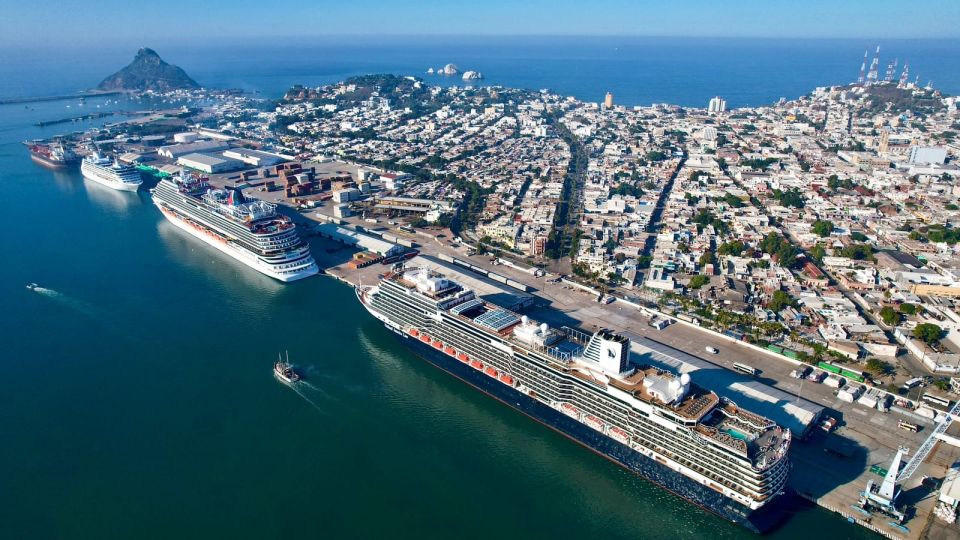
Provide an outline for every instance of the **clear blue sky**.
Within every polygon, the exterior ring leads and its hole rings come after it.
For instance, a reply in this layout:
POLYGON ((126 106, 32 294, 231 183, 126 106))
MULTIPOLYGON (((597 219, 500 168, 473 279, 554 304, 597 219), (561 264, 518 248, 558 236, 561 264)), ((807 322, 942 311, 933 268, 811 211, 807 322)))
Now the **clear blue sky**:
POLYGON ((43 46, 76 46, 157 43, 175 40, 178 35, 189 42, 212 38, 234 39, 275 36, 384 35, 604 35, 741 37, 960 38, 960 0, 656 0, 496 0, 474 1, 410 0, 161 0, 157 1, 119 0, 1 0, 0 45, 43 46))

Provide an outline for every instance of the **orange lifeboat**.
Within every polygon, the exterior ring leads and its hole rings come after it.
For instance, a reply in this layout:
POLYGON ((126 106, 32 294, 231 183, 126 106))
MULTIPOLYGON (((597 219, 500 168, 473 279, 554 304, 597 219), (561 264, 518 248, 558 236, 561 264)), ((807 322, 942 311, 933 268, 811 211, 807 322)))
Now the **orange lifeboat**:
POLYGON ((467 354, 460 352, 457 356, 458 359, 463 362, 468 362, 469 358, 467 354))
POLYGON ((512 376, 508 374, 500 374, 499 379, 502 383, 513 386, 514 380, 512 376))
POLYGON ((469 363, 470 366, 474 368, 479 370, 483 368, 483 364, 480 361, 476 360, 471 360, 469 363))
POLYGON ((599 430, 603 430, 604 423, 598 418, 592 415, 586 415, 584 419, 585 423, 589 426, 595 429, 599 430))
POLYGON ((417 337, 419 336, 419 332, 417 329, 413 328, 412 328, 408 330, 408 333, 410 336, 417 337))
POLYGON ((489 376, 493 377, 497 377, 498 372, 492 367, 487 367, 485 368, 484 373, 489 376))
POLYGON ((449 346, 447 346, 444 350, 445 353, 449 355, 454 356, 456 352, 454 348, 449 346))
POLYGON ((627 432, 620 428, 616 427, 612 427, 610 430, 610 435, 617 440, 624 443, 629 443, 629 436, 627 432))
POLYGON ((427 334, 423 334, 420 336, 420 340, 425 343, 429 343, 431 342, 431 338, 427 334))
POLYGON ((433 347, 437 349, 441 349, 443 348, 443 344, 441 340, 438 339, 433 342, 433 347))
POLYGON ((562 411, 570 416, 574 418, 579 418, 579 412, 576 407, 569 403, 563 403, 561 407, 562 411))

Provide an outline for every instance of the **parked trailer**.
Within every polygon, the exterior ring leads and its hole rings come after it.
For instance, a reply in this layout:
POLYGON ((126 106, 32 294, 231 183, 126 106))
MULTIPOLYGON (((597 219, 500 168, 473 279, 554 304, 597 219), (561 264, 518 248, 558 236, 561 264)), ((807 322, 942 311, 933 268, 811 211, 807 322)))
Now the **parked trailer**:
POLYGON ((833 364, 826 362, 822 361, 817 363, 817 367, 831 373, 838 374, 842 371, 840 367, 833 364))
POLYGON ((866 374, 864 372, 854 371, 846 369, 841 369, 841 375, 849 379, 854 380, 861 383, 865 382, 866 378, 866 374))
POLYGON ((847 382, 843 378, 836 375, 830 375, 824 380, 823 384, 830 387, 835 388, 841 388, 847 382))
POLYGON ((852 403, 857 400, 863 388, 862 386, 847 385, 838 392, 837 396, 840 400, 848 403, 852 403))
POLYGON ((876 408, 878 403, 878 398, 877 393, 874 389, 863 394, 857 401, 859 404, 869 408, 876 408))
POLYGON ((816 365, 820 368, 831 373, 859 382, 864 382, 866 379, 866 374, 862 372, 850 370, 833 364, 828 362, 821 361, 816 365))

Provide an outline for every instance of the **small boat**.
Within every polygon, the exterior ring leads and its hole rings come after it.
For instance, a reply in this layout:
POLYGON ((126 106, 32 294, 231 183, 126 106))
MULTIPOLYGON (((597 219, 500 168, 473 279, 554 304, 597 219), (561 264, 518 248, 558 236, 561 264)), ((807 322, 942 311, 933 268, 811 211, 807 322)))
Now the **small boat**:
POLYGON ((289 361, 288 354, 286 360, 281 359, 278 353, 278 360, 274 365, 274 375, 283 382, 290 384, 298 382, 301 378, 294 368, 294 367, 289 361))
POLYGON ((33 291, 37 290, 39 287, 40 286, 36 283, 30 283, 26 285, 26 287, 27 289, 33 291))

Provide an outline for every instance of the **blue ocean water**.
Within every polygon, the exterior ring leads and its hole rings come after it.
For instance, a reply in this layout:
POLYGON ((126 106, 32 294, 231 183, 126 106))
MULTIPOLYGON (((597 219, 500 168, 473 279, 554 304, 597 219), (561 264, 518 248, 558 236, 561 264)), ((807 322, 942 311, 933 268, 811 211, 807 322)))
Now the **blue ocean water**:
MULTIPOLYGON (((487 76, 483 84, 550 89, 585 100, 598 101, 610 90, 619 104, 637 105, 665 102, 688 106, 704 106, 713 95, 725 96, 730 107, 766 105, 782 97, 795 98, 819 86, 843 84, 856 80, 864 50, 882 45, 881 74, 892 57, 910 64, 911 80, 918 74, 923 85, 930 81, 951 95, 960 91, 960 40, 836 40, 590 37, 361 38, 355 37, 328 37, 206 43, 148 42, 166 60, 182 67, 204 86, 241 88, 274 97, 293 84, 319 84, 333 82, 355 74, 388 72, 403 75, 417 75, 442 84, 463 84, 458 79, 426 76, 426 69, 453 62, 463 69, 479 70, 487 76)), ((95 86, 103 77, 129 62, 136 50, 79 48, 67 50, 0 50, 0 97, 61 93, 95 86)))

